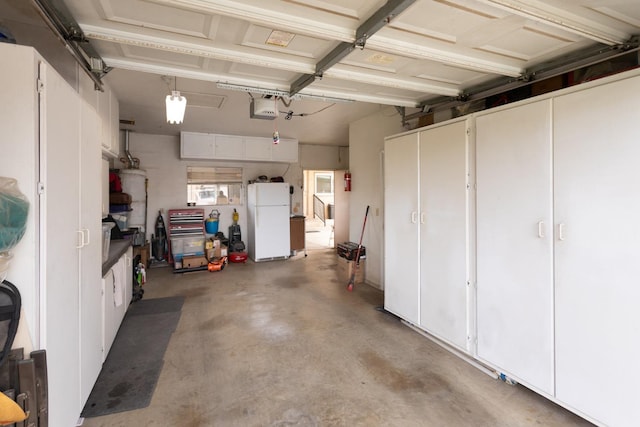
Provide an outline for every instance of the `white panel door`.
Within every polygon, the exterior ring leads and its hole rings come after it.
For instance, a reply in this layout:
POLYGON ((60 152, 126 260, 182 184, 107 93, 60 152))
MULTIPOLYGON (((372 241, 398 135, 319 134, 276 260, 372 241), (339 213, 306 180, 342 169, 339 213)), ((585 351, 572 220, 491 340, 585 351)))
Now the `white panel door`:
POLYGON ((100 119, 96 111, 87 103, 83 101, 81 113, 81 142, 80 146, 81 160, 80 200, 81 204, 81 228, 84 245, 80 252, 80 324, 81 366, 81 405, 85 402, 89 395, 102 366, 101 315, 101 310, 95 309, 101 306, 101 265, 102 243, 101 228, 102 192, 95 189, 101 188, 103 170, 102 166, 100 136, 100 119))
POLYGON ((479 116, 476 121, 477 225, 477 312, 478 356, 482 359, 518 380, 553 395, 553 311, 552 206, 551 101, 546 100, 479 116))
POLYGON ((273 144, 271 138, 257 137, 244 137, 245 145, 245 154, 246 160, 255 160, 270 161, 272 154, 272 146, 273 144))
POLYGON ((384 213, 385 258, 384 303, 385 309, 416 325, 420 325, 419 246, 419 199, 419 178, 418 174, 419 162, 419 154, 418 149, 419 133, 412 133, 385 142, 384 187, 385 208, 384 213))
POLYGON ((49 391, 50 425, 74 425, 81 410, 80 385, 79 304, 79 247, 81 243, 79 198, 80 190, 80 129, 81 105, 79 95, 49 66, 43 64, 41 75, 44 80, 43 104, 41 108, 41 154, 43 158, 41 175, 44 185, 44 220, 41 225, 46 273, 43 278, 42 295, 45 302, 43 324, 49 376, 49 391))
POLYGON ((109 351, 117 333, 117 328, 115 325, 117 324, 115 303, 116 281, 117 279, 115 270, 118 264, 115 264, 102 279, 103 298, 102 303, 102 337, 103 353, 102 360, 106 360, 109 351))
POLYGON ((279 144, 272 146, 272 161, 277 162, 288 162, 293 163, 298 162, 298 141, 294 139, 280 139, 279 144))
POLYGON ((562 229, 556 240, 556 352, 557 374, 556 397, 563 402, 588 414, 603 424, 614 426, 638 425, 638 385, 640 381, 640 307, 640 286, 638 282, 638 266, 640 262, 640 175, 638 167, 640 156, 640 76, 559 97, 554 104, 555 172, 555 222, 562 229))
POLYGON ((215 135, 215 159, 234 159, 236 160, 243 159, 245 155, 245 144, 242 136, 220 135, 215 135))
POLYGON ((215 135, 204 133, 182 132, 181 133, 180 158, 184 159, 215 159, 215 135))
POLYGON ((467 341, 467 282, 468 278, 467 257, 468 230, 467 225, 467 183, 468 179, 467 154, 467 121, 460 121, 454 123, 429 129, 420 133, 420 322, 420 326, 442 339, 466 351, 467 341))

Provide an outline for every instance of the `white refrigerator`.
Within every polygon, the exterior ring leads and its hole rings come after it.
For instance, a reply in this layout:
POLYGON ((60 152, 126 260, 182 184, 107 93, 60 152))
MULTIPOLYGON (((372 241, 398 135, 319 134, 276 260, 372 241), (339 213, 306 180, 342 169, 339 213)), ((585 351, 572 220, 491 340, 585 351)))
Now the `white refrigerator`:
POLYGON ((290 185, 286 183, 254 183, 248 185, 247 193, 248 209, 248 233, 247 244, 249 257, 255 262, 286 258, 290 257, 290 196, 289 191, 290 185))

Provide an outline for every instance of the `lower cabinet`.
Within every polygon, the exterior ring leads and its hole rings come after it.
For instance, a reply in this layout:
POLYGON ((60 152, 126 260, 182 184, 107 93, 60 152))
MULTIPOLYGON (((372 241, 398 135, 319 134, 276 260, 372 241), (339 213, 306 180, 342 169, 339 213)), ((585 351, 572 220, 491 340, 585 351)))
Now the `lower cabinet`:
POLYGON ((103 363, 109 352, 132 298, 132 249, 130 246, 109 271, 105 275, 102 280, 103 310, 102 333, 103 363))

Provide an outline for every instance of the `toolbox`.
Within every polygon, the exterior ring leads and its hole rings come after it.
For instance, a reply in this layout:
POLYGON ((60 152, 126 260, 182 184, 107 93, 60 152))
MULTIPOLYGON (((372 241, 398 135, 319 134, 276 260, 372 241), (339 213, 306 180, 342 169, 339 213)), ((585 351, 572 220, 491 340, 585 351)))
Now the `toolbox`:
MULTIPOLYGON (((358 249, 358 244, 354 242, 345 242, 337 244, 337 255, 348 260, 354 260, 356 256, 358 249)), ((366 250, 365 246, 360 246, 360 254, 359 259, 366 259, 366 250)))

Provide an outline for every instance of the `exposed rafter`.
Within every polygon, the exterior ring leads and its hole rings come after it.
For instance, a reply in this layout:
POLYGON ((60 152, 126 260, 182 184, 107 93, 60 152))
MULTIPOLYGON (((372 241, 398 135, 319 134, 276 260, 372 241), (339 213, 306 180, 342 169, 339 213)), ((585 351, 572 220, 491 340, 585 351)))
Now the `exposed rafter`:
POLYGON ((393 18, 401 13, 414 3, 417 0, 388 0, 386 4, 379 9, 357 29, 355 41, 351 42, 342 42, 328 54, 317 63, 314 74, 307 74, 302 76, 292 83, 290 90, 290 94, 295 94, 314 82, 318 78, 322 78, 324 72, 339 62, 357 48, 363 49, 368 38, 390 22, 393 18))
POLYGON ((67 48, 81 67, 94 82, 97 90, 102 90, 102 83, 101 78, 111 69, 106 67, 101 57, 91 45, 78 24, 61 0, 32 0, 32 3, 47 25, 67 48))

